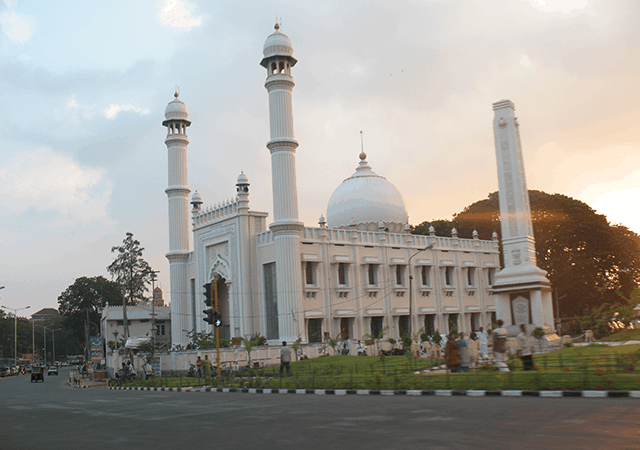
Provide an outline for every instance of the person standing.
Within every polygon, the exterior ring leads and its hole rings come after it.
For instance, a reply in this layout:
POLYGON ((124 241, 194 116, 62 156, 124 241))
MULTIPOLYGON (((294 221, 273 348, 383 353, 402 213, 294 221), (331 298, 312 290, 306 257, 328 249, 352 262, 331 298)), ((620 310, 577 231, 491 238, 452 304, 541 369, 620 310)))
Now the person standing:
POLYGON ((464 338, 465 334, 461 331, 459 339, 455 342, 457 342, 459 346, 460 358, 460 367, 459 372, 468 372, 470 364, 470 356, 469 352, 468 341, 464 338))
POLYGON ((208 355, 205 354, 205 357, 202 363, 204 377, 207 378, 211 376, 212 369, 211 360, 210 361, 208 355))
POLYGON ((524 370, 526 371, 534 369, 532 357, 533 351, 533 344, 532 337, 528 334, 526 325, 521 323, 520 327, 521 331, 516 338, 518 346, 518 355, 521 359, 523 363, 524 370))
POLYGON ((455 339, 455 334, 450 332, 445 348, 445 358, 447 367, 451 373, 457 372, 459 370, 461 361, 460 357, 459 346, 455 339))
POLYGON ((479 348, 480 358, 484 360, 488 359, 487 346, 487 332, 483 330, 483 327, 480 327, 478 333, 477 333, 479 341, 479 348))
POLYGON ((507 346, 508 332, 503 326, 503 320, 499 319, 497 321, 498 328, 493 331, 493 346, 494 360, 499 371, 504 372, 509 372, 510 370, 507 364, 508 357, 507 352, 507 346))
POLYGON ((203 372, 203 361, 201 358, 201 356, 198 356, 197 359, 196 363, 197 369, 197 375, 198 377, 202 376, 203 372))
POLYGON ((291 373, 290 363, 291 361, 291 349, 287 346, 286 341, 282 341, 282 347, 280 352, 281 356, 281 361, 280 372, 281 376, 286 366, 287 375, 291 373))

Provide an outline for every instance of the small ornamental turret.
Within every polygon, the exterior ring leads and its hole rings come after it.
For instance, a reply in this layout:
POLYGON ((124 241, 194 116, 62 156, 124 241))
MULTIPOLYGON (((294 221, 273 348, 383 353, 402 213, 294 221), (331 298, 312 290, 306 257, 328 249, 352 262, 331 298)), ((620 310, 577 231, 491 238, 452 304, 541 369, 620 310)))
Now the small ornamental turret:
POLYGON ((203 202, 200 194, 199 194, 196 190, 192 196, 191 206, 192 204, 192 213, 198 213, 201 211, 201 207, 203 202))
POLYGON ((248 181, 248 177, 242 172, 241 173, 238 177, 236 186, 237 188, 237 193, 240 194, 248 194, 250 185, 248 181))

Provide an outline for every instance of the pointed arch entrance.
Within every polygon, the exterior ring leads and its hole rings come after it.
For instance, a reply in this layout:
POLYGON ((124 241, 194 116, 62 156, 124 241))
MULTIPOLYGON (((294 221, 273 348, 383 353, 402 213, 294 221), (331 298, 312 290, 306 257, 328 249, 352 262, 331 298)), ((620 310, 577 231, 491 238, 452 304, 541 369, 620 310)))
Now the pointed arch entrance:
POLYGON ((219 256, 217 256, 213 263, 209 272, 211 283, 217 278, 218 305, 218 309, 221 315, 222 325, 220 328, 220 339, 231 340, 231 335, 230 331, 231 327, 230 302, 229 289, 231 282, 229 267, 227 262, 219 256))

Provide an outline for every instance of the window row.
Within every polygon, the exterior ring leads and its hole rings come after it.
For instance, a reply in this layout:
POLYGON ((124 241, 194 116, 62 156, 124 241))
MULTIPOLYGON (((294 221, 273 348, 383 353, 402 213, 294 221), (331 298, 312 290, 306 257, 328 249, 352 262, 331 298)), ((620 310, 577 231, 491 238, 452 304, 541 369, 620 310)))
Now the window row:
MULTIPOLYGON (((352 264, 348 263, 340 263, 332 265, 332 273, 333 283, 339 287, 348 287, 351 285, 350 280, 350 272, 352 264)), ((370 287, 376 287, 380 286, 381 277, 380 275, 382 264, 367 264, 363 266, 365 284, 370 287)), ((391 271, 392 281, 396 287, 406 287, 408 284, 407 273, 407 265, 391 265, 391 271)), ((306 286, 318 286, 318 269, 319 263, 307 261, 304 265, 304 276, 306 286)), ((432 266, 421 265, 416 267, 418 274, 417 281, 419 286, 424 287, 432 287, 432 266)), ((454 266, 446 266, 440 268, 443 287, 455 287, 455 275, 456 271, 454 266)), ((477 274, 478 268, 474 267, 463 267, 462 269, 465 285, 467 287, 477 287, 477 274)), ((494 277, 496 269, 490 268, 486 270, 486 282, 490 285, 495 284, 494 277)))

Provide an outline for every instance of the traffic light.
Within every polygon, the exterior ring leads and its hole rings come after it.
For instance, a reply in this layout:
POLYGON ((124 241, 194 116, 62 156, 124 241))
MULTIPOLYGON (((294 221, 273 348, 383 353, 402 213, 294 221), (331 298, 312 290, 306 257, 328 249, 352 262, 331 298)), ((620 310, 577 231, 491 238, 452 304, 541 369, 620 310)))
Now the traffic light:
POLYGON ((214 324, 215 321, 214 316, 214 310, 211 308, 207 309, 202 312, 206 315, 203 320, 208 323, 210 324, 214 324))
POLYGON ((210 283, 204 284, 203 286, 205 290, 205 305, 208 306, 213 306, 213 285, 210 281, 210 283))
POLYGON ((215 327, 219 327, 222 325, 221 314, 219 311, 215 311, 211 308, 202 311, 207 316, 203 318, 204 321, 215 326, 215 327))

